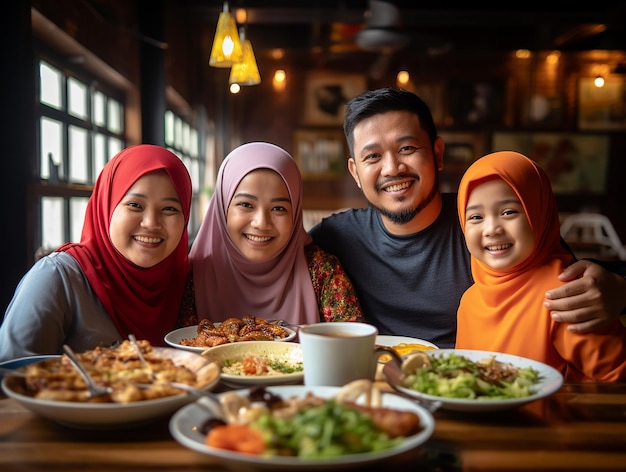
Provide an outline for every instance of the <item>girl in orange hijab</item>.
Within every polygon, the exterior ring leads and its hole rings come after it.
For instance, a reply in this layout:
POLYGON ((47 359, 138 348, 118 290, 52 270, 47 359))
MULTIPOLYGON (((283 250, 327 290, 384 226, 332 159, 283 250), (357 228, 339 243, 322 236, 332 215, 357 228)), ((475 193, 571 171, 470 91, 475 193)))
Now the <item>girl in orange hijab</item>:
POLYGON ((593 333, 577 334, 567 330, 567 325, 553 321, 543 303, 546 291, 559 285, 558 276, 574 259, 561 243, 559 217, 555 198, 547 174, 533 161, 520 153, 505 151, 484 156, 469 167, 461 180, 458 193, 458 210, 460 222, 471 257, 471 266, 474 283, 463 295, 458 311, 456 348, 486 350, 523 356, 551 365, 562 373, 567 381, 614 381, 626 378, 626 329, 619 320, 593 333))
POLYGON ((30 355, 62 353, 62 344, 68 344, 78 352, 109 345, 132 334, 155 345, 163 345, 163 335, 174 329, 184 287, 188 264, 188 244, 187 225, 189 218, 192 186, 188 172, 182 161, 170 151, 156 145, 136 145, 121 151, 106 164, 98 178, 88 203, 80 242, 66 244, 36 262, 19 284, 0 328, 0 360, 30 355))

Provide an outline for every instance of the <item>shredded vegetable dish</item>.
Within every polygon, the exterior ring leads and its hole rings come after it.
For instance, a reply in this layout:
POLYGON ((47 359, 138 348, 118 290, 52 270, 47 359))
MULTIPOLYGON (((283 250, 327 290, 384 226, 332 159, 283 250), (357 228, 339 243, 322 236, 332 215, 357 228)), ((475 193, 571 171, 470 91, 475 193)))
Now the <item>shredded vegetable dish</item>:
POLYGON ((452 353, 446 356, 442 355, 424 356, 425 360, 417 363, 413 362, 413 367, 407 367, 408 359, 403 366, 404 377, 402 382, 405 387, 425 394, 450 398, 480 399, 507 399, 528 397, 534 393, 533 388, 540 380, 539 372, 531 367, 517 367, 511 364, 496 361, 494 356, 475 362, 463 356, 452 353))

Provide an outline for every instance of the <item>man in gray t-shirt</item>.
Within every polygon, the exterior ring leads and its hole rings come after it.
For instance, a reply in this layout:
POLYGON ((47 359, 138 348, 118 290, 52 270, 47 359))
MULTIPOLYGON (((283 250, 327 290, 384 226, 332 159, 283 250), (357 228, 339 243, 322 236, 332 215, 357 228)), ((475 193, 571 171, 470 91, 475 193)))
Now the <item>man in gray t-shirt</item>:
MULTIPOLYGON (((338 257, 354 285, 368 321, 377 326, 381 334, 413 336, 433 342, 443 348, 454 346, 456 331, 456 312, 462 294, 472 283, 469 257, 458 220, 455 196, 441 194, 439 190, 439 173, 443 168, 444 141, 437 134, 430 109, 419 97, 408 91, 386 88, 368 91, 349 101, 346 111, 344 129, 349 149, 348 169, 369 204, 369 208, 352 210, 329 216, 310 231, 315 243, 338 257)), ((580 260, 568 268, 561 278, 568 284, 550 291, 546 303, 557 321, 574 323, 569 328, 582 333, 598 328, 607 320, 618 316, 626 305, 626 280, 594 263, 580 260)))

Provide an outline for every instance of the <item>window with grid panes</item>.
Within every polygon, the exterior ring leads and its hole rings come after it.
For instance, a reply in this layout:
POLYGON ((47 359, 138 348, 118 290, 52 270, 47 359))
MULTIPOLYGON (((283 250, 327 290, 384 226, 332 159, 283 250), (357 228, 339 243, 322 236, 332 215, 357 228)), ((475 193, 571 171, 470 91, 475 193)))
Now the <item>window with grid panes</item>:
POLYGON ((202 216, 202 212, 200 198, 200 191, 203 187, 203 183, 201 179, 204 174, 205 160, 200 149, 199 131, 188 122, 171 110, 167 110, 165 116, 165 137, 166 147, 181 158, 189 171, 192 182, 193 193, 192 194, 192 205, 188 229, 190 241, 193 239, 199 227, 202 216))
POLYGON ((90 77, 80 76, 43 58, 38 64, 39 78, 38 82, 39 104, 39 149, 38 184, 34 185, 35 205, 34 239, 36 248, 51 250, 69 241, 79 241, 87 202, 98 175, 107 161, 124 147, 124 106, 119 94, 112 90, 106 90, 103 84, 90 77))

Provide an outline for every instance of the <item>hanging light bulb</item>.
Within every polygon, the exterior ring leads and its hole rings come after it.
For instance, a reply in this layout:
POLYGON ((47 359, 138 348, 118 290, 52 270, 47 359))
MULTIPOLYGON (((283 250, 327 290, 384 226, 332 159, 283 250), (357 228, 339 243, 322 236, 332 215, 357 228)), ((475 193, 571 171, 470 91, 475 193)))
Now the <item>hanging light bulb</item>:
POLYGON ((595 87, 600 88, 604 87, 605 84, 605 80, 603 76, 601 75, 597 75, 594 79, 594 83, 595 87))
POLYGON ((240 29, 240 40, 243 45, 243 60, 240 62, 233 65, 230 72, 229 83, 232 84, 236 83, 242 86, 247 86, 259 84, 261 82, 260 75, 253 51, 251 43, 249 40, 245 39, 245 30, 242 26, 240 29))
POLYGON ((229 68, 234 64, 241 61, 243 57, 242 47, 237 30, 235 20, 229 11, 228 2, 224 2, 223 10, 219 16, 211 52, 209 62, 210 66, 222 68, 229 68))
POLYGON ((410 79, 410 75, 408 71, 404 70, 402 70, 398 72, 396 80, 397 80, 398 85, 403 86, 407 85, 408 84, 410 79))
POLYGON ((280 92, 284 91, 286 87, 286 81, 287 77, 286 75, 286 71, 282 69, 277 69, 274 74, 272 83, 275 91, 280 92))

